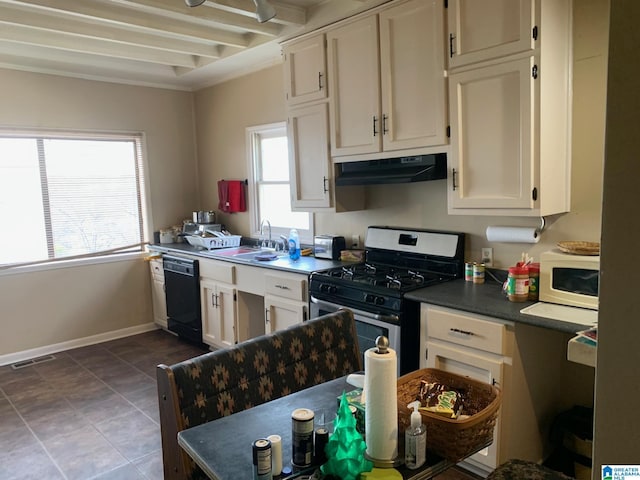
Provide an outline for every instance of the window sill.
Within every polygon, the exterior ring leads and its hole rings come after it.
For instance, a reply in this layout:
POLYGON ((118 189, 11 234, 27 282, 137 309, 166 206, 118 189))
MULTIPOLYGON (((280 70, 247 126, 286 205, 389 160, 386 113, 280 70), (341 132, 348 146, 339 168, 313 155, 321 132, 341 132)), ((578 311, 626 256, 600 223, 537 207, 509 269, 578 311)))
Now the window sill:
POLYGON ((0 266, 0 277, 12 275, 67 268, 74 268, 91 265, 129 261, 144 258, 149 253, 141 250, 136 252, 130 252, 78 259, 66 260, 58 260, 32 265, 18 266, 14 267, 10 266, 0 266))

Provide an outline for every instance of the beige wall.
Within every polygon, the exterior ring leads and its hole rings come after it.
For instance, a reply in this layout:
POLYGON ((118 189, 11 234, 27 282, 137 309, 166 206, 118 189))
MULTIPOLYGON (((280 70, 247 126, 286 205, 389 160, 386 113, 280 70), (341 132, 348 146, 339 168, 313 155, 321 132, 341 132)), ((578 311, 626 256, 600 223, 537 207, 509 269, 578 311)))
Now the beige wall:
MULTIPOLYGON (((203 208, 217 210, 218 202, 217 181, 223 179, 231 180, 248 178, 248 165, 245 144, 245 131, 246 127, 285 121, 285 113, 282 66, 276 66, 195 93, 197 140, 198 144, 200 200, 203 208)), ((219 214, 221 220, 231 232, 246 235, 250 234, 250 222, 249 213, 219 214)))
MULTIPOLYGON (((551 217, 539 245, 491 243, 486 240, 485 232, 487 225, 538 226, 537 218, 454 216, 447 215, 446 180, 413 184, 373 186, 367 187, 367 208, 363 211, 334 214, 315 214, 316 232, 341 234, 349 238, 353 234, 364 236, 368 225, 381 224, 462 231, 468 233, 467 258, 479 260, 481 247, 493 246, 496 267, 505 268, 514 263, 524 250, 538 259, 540 252, 553 248, 560 240, 578 240, 599 241, 601 208, 604 125, 608 0, 581 0, 574 3, 574 98, 572 211, 568 214, 551 217)), ((246 126, 285 120, 282 67, 278 66, 201 91, 196 94, 199 159, 201 178, 202 204, 217 204, 215 182, 224 177, 247 178, 244 132, 246 126), (259 95, 268 99, 256 100, 259 95)), ((223 215, 224 222, 236 233, 250 234, 248 214, 223 215)))
MULTIPOLYGON (((197 205, 196 172, 192 93, 120 85, 6 70, 0 70, 0 127, 48 128, 84 130, 145 132, 153 220, 149 231, 173 224, 187 216, 197 205)), ((148 265, 141 260, 135 260, 21 274, 0 275, 0 356, 152 322, 148 265)), ((11 231, 11 225, 3 225, 3 235, 25 234, 11 231)))
POLYGON ((633 257, 640 237, 640 216, 638 216, 640 164, 637 160, 640 147, 639 124, 640 98, 638 90, 640 35, 637 24, 640 13, 640 3, 635 0, 612 0, 611 5, 611 36, 607 114, 606 156, 604 176, 603 231, 602 241, 600 306, 596 384, 594 469, 592 478, 601 479, 601 465, 640 465, 640 410, 638 406, 640 387, 638 379, 640 324, 640 304, 638 300, 635 262, 633 257), (628 407, 621 406, 620 399, 629 399, 628 407))

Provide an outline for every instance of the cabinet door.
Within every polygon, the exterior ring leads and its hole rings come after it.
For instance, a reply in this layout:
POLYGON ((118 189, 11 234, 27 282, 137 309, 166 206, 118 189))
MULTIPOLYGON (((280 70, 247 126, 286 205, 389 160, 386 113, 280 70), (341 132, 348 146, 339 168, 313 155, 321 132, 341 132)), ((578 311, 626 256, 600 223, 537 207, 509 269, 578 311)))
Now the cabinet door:
POLYGON ((455 209, 534 209, 534 181, 534 147, 533 143, 536 109, 535 105, 537 82, 532 77, 534 56, 452 74, 449 78, 451 130, 451 149, 449 157, 449 213, 456 213, 455 209))
POLYGON ((211 282, 201 281, 201 301, 203 329, 203 342, 218 348, 224 348, 237 343, 236 336, 236 330, 237 310, 235 300, 235 290, 231 287, 211 282))
POLYGON ((290 109, 287 121, 291 186, 291 200, 292 210, 297 211, 313 208, 327 208, 332 206, 331 193, 333 179, 329 167, 331 161, 329 156, 328 145, 328 128, 327 107, 325 103, 290 109))
POLYGON ((325 40, 324 34, 319 34, 301 41, 284 46, 283 50, 285 62, 284 63, 286 99, 289 106, 305 102, 320 100, 327 97, 326 78, 326 63, 325 40))
MULTIPOLYGON (((480 351, 458 347, 453 344, 433 341, 427 341, 427 368, 434 368, 469 377, 486 383, 502 385, 504 376, 504 358, 500 356, 491 354, 484 354, 480 351)), ((470 457, 471 460, 493 469, 497 466, 497 460, 500 447, 500 412, 494 432, 494 440, 490 446, 470 457)))
POLYGON ((217 295, 218 311, 220 327, 220 341, 223 346, 227 347, 238 343, 237 332, 236 326, 237 322, 236 293, 234 288, 224 285, 217 285, 217 295))
POLYGON ((166 329, 167 327, 167 311, 164 279, 152 278, 152 302, 154 321, 157 324, 166 329))
POLYGON ((444 72, 444 10, 442 2, 426 2, 422 0, 413 0, 382 11, 379 16, 380 28, 380 51, 383 147, 385 151, 447 144, 448 140, 446 136, 446 82, 444 72))
POLYGON ((377 16, 373 15, 331 30, 327 34, 327 49, 331 96, 330 107, 331 131, 331 156, 338 156, 379 152, 381 147, 380 89, 379 74, 378 31, 377 16))
POLYGON ((306 304, 286 300, 268 295, 265 298, 265 332, 268 333, 283 329, 293 325, 301 323, 307 319, 307 308, 306 304))
POLYGON ((450 68, 534 49, 533 28, 534 23, 532 0, 449 0, 448 11, 449 51, 449 64, 450 68))

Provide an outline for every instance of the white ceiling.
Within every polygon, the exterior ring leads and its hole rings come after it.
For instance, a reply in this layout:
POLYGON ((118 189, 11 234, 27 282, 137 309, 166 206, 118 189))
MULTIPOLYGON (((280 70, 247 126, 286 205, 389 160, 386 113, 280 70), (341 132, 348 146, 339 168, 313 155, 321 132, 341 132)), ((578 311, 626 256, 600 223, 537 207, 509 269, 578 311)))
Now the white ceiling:
POLYGON ((185 90, 196 90, 280 62, 280 41, 293 37, 386 2, 387 0, 269 0, 278 13, 274 19, 262 24, 255 19, 255 6, 252 0, 209 0, 199 7, 188 7, 183 0, 0 0, 0 68, 13 69, 116 82, 185 90))

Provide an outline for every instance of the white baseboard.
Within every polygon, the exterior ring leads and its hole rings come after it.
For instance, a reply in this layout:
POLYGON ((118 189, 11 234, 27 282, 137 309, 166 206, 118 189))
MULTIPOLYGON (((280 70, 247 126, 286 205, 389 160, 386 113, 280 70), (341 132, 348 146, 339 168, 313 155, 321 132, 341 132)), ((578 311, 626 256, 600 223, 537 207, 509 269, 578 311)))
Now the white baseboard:
POLYGON ((81 338, 18 352, 2 355, 0 355, 0 366, 2 366, 67 350, 91 345, 146 332, 155 330, 160 327, 154 323, 148 323, 117 330, 103 333, 81 338))

